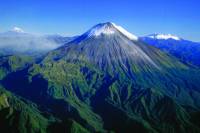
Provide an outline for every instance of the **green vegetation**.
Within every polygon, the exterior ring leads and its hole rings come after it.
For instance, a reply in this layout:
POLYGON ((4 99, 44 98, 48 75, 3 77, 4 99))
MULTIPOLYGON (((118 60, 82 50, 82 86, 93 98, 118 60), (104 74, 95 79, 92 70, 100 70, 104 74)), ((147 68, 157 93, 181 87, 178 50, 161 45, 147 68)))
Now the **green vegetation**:
POLYGON ((19 57, 15 56, 1 57, 0 71, 1 75, 0 102, 0 128, 8 132, 25 133, 55 133, 59 131, 61 133, 67 132, 72 133, 115 132, 117 133, 121 132, 132 133, 132 131, 137 131, 141 133, 189 133, 196 133, 200 132, 200 126, 197 118, 200 105, 200 94, 197 82, 200 81, 199 70, 180 63, 177 59, 155 51, 155 53, 151 54, 152 58, 159 57, 156 61, 162 69, 156 69, 146 64, 140 64, 130 63, 130 68, 127 70, 120 66, 116 67, 115 72, 108 68, 103 70, 97 66, 85 60, 68 61, 64 57, 58 60, 54 60, 47 56, 43 61, 38 64, 33 62, 33 59, 26 57, 19 57))
POLYGON ((12 72, 15 72, 23 69, 27 67, 34 62, 33 58, 28 56, 17 56, 11 55, 9 56, 0 56, 0 80, 4 78, 7 75, 12 72))

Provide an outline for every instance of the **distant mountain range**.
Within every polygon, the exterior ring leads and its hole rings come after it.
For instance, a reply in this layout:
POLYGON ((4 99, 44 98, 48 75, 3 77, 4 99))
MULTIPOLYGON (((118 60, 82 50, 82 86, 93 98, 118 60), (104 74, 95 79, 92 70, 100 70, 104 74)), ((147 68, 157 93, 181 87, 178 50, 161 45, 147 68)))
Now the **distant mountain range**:
POLYGON ((178 58, 182 61, 186 63, 192 64, 195 65, 200 66, 200 60, 199 62, 200 56, 200 43, 196 42, 188 41, 190 40, 185 40, 176 36, 171 35, 157 34, 153 34, 145 37, 141 37, 141 39, 149 45, 151 45, 160 49, 163 51, 173 55, 174 56, 178 58))
MULTIPOLYGON (((189 59, 190 54, 184 55, 178 48, 180 44, 178 42, 186 41, 182 39, 171 35, 152 35, 145 37, 138 37, 130 33, 120 26, 110 22, 97 24, 81 35, 69 40, 59 36, 45 36, 50 41, 58 42, 59 46, 45 52, 37 61, 33 56, 17 54, 0 56, 0 128, 8 132, 27 133, 31 132, 34 133, 62 133, 66 132, 73 133, 131 133, 135 132, 142 133, 200 133, 200 88, 198 84, 200 81, 200 70, 197 64, 189 59), (176 45, 175 51, 181 55, 179 56, 170 51, 171 46, 176 45), (167 48, 163 48, 166 42, 167 48)), ((193 52, 188 50, 189 53, 193 52)))

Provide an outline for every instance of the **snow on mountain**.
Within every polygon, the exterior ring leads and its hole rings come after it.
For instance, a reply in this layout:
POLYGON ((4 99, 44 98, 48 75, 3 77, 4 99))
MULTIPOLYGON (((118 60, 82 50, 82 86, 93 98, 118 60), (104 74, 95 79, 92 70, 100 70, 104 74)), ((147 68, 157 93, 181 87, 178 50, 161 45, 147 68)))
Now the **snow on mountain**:
POLYGON ((24 30, 18 27, 14 27, 11 31, 19 33, 24 33, 24 30))
POLYGON ((103 34, 108 35, 110 35, 116 33, 116 31, 118 31, 122 33, 123 35, 132 40, 137 40, 138 38, 138 37, 130 33, 120 26, 117 25, 111 22, 106 22, 108 23, 101 23, 96 25, 89 30, 85 33, 83 34, 88 37, 94 36, 98 36, 103 34))
POLYGON ((116 25, 117 24, 112 23, 115 28, 117 29, 127 37, 132 40, 138 40, 138 37, 132 34, 120 26, 116 25))
POLYGON ((140 40, 144 41, 146 44, 151 45, 171 54, 171 55, 175 56, 185 63, 188 62, 195 65, 200 66, 200 61, 199 63, 200 55, 200 43, 196 42, 194 42, 180 38, 176 36, 168 35, 167 36, 161 35, 158 36, 154 35, 148 35, 150 36, 142 37, 141 36, 140 40))
POLYGON ((93 36, 98 36, 102 34, 114 34, 115 31, 112 29, 112 27, 107 24, 103 23, 102 23, 100 24, 99 24, 93 27, 87 32, 86 33, 88 37, 93 36))
MULTIPOLYGON (((67 57, 65 58, 73 61, 74 60, 82 60, 82 58, 84 58, 89 61, 96 64, 97 65, 103 70, 112 68, 111 69, 115 72, 115 68, 119 68, 119 67, 126 71, 128 71, 130 66, 133 64, 140 66, 145 64, 149 67, 154 67, 152 68, 160 69, 158 65, 157 66, 156 61, 152 60, 152 54, 148 54, 151 53, 145 50, 149 48, 144 48, 140 45, 140 41, 132 41, 137 39, 137 37, 136 37, 125 30, 121 27, 109 22, 107 23, 101 23, 93 27, 85 33, 80 36, 79 37, 56 50, 59 50, 58 54, 53 57, 67 57)), ((146 45, 143 46, 146 47, 146 45)))
POLYGON ((178 40, 182 40, 180 38, 174 35, 168 34, 153 34, 146 37, 148 37, 154 39, 161 39, 166 40, 171 39, 178 40))

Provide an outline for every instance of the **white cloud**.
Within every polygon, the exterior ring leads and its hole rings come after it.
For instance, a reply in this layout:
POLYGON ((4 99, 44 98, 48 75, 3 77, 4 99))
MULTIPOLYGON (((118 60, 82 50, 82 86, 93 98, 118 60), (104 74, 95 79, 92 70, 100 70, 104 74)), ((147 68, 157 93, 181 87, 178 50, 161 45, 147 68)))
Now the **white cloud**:
POLYGON ((57 43, 52 40, 47 39, 45 36, 40 36, 29 34, 28 33, 24 34, 20 33, 23 32, 17 28, 14 29, 19 33, 15 34, 8 32, 4 34, 2 32, 0 35, 0 51, 3 50, 16 52, 25 53, 42 52, 43 52, 47 51, 52 50, 60 46, 61 45, 57 43))

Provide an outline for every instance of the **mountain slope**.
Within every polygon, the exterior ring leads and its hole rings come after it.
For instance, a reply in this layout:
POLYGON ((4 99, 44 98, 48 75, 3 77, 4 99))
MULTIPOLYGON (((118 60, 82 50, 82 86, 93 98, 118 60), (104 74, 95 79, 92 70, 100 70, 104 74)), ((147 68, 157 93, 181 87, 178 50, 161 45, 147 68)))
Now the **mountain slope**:
POLYGON ((77 132, 89 133, 89 131, 81 126, 80 124, 73 120, 67 119, 63 121, 60 120, 54 117, 46 112, 41 112, 36 104, 16 96, 4 89, 0 86, 0 127, 2 131, 5 131, 11 133, 48 133, 55 133, 59 131, 61 133, 67 132, 72 133, 79 133, 77 132))
POLYGON ((149 56, 141 50, 137 43, 135 45, 134 40, 129 39, 130 37, 126 35, 121 32, 116 28, 114 24, 110 23, 105 23, 107 24, 100 24, 95 26, 87 32, 80 36, 70 43, 64 46, 53 52, 51 53, 53 54, 57 52, 58 53, 58 57, 55 54, 54 57, 55 58, 62 58, 62 56, 65 56, 66 60, 76 60, 78 59, 93 62, 103 69, 108 69, 115 70, 120 64, 120 66, 124 71, 128 71, 129 68, 126 66, 133 64, 145 64, 151 67, 157 67, 155 63, 151 60, 149 56))
POLYGON ((32 57, 26 56, 19 56, 10 55, 6 56, 0 56, 0 80, 7 76, 10 73, 18 71, 23 69, 29 66, 29 65, 34 63, 35 61, 32 57))
POLYGON ((41 132, 41 133, 45 132, 48 125, 48 122, 46 118, 41 115, 39 111, 35 108, 33 104, 27 102, 27 103, 24 102, 1 88, 0 89, 0 125, 2 130, 8 132, 17 132, 21 133, 32 132, 32 133, 37 132, 41 132))

